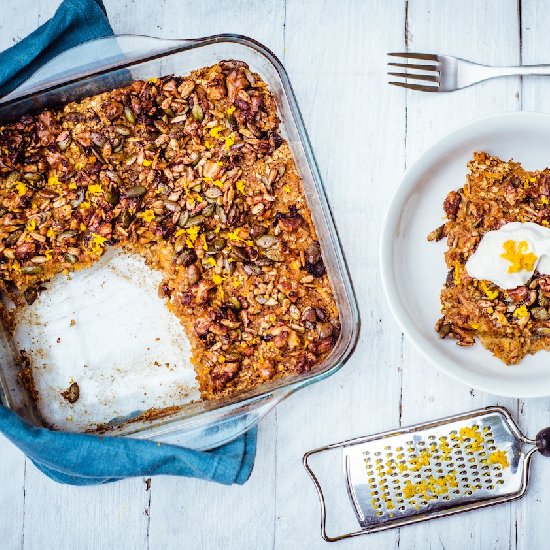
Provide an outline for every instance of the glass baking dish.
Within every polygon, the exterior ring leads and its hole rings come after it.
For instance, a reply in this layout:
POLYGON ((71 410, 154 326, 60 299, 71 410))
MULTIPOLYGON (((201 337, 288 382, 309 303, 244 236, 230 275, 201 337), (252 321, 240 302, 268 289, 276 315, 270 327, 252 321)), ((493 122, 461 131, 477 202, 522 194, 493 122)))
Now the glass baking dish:
MULTIPOLYGON (((295 97, 285 69, 271 51, 256 41, 242 36, 228 34, 189 40, 166 40, 142 36, 123 35, 89 42, 65 52, 46 65, 15 91, 0 100, 0 123, 12 120, 27 112, 58 105, 125 85, 132 80, 152 78, 169 74, 184 75, 195 69, 229 59, 242 60, 267 83, 276 101, 281 121, 281 134, 288 141, 301 176, 306 197, 318 235, 328 275, 332 285, 339 310, 341 330, 337 344, 327 358, 311 372, 284 378, 229 398, 206 402, 196 401, 192 387, 174 407, 166 393, 154 406, 158 413, 143 419, 141 414, 152 407, 149 399, 147 407, 136 407, 135 395, 123 386, 132 387, 133 380, 150 387, 140 391, 156 394, 152 390, 174 381, 174 377, 152 378, 139 369, 140 353, 151 352, 150 348, 136 345, 134 330, 150 333, 156 329, 164 336, 172 330, 170 319, 158 317, 154 324, 144 318, 142 310, 126 310, 136 305, 135 289, 148 293, 138 279, 132 288, 122 285, 116 295, 121 297, 122 302, 116 302, 114 291, 100 298, 108 311, 88 311, 98 299, 99 288, 114 288, 112 280, 107 284, 96 282, 106 273, 134 272, 134 267, 126 265, 128 258, 106 256, 97 265, 76 275, 71 283, 57 295, 67 294, 67 288, 78 288, 78 296, 70 292, 71 307, 63 300, 53 304, 48 319, 72 342, 69 352, 47 356, 54 364, 44 364, 42 368, 68 377, 75 362, 83 363, 83 352, 92 361, 98 357, 107 362, 121 349, 124 353, 115 360, 129 362, 132 372, 121 370, 123 383, 99 380, 103 375, 101 369, 87 367, 87 376, 104 391, 112 390, 112 399, 89 401, 83 414, 101 410, 108 415, 109 434, 153 439, 200 449, 211 448, 235 438, 257 422, 279 402, 300 388, 328 377, 342 366, 354 348, 359 328, 359 316, 351 283, 321 179, 295 97), (75 340, 67 327, 74 325, 82 328, 75 340), (82 317, 82 322, 75 323, 71 315, 82 317)), ((0 337, 0 385, 2 401, 33 423, 44 423, 34 410, 16 377, 20 364, 16 334, 4 330, 0 337)), ((60 429, 84 430, 87 425, 56 405, 51 407, 60 418, 65 414, 67 422, 60 429)), ((176 352, 185 353, 185 346, 179 348, 171 337, 169 347, 153 349, 153 353, 166 354, 170 360, 176 352)), ((28 314, 21 322, 29 331, 38 324, 28 314)), ((54 338, 53 328, 43 329, 42 338, 54 338)), ((31 353, 45 350, 32 349, 36 335, 27 338, 31 353)))

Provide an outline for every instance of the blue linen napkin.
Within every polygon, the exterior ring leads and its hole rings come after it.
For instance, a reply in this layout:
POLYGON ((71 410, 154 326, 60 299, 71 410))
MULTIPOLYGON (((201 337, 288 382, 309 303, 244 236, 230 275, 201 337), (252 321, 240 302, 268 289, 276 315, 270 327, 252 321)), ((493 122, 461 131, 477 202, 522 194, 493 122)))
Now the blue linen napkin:
MULTIPOLYGON (((168 444, 127 438, 58 432, 33 426, 24 421, 11 411, 0 405, 0 432, 25 453, 44 474, 57 482, 75 485, 91 485, 111 482, 130 477, 150 476, 163 474, 198 478, 228 485, 245 483, 249 477, 253 468, 256 449, 257 428, 250 429, 246 434, 223 446, 210 451, 196 451, 168 444)), ((9 93, 33 74, 36 70, 61 52, 84 42, 113 34, 101 0, 64 0, 51 19, 19 43, 0 54, 0 96, 9 93)))
POLYGON ((256 427, 232 442, 211 451, 196 451, 173 445, 129 438, 58 432, 30 425, 5 407, 0 407, 0 432, 26 454, 41 471, 55 481, 75 485, 91 485, 111 482, 126 478, 159 475, 163 474, 198 478, 225 484, 242 484, 249 478, 254 463, 256 444, 256 427))

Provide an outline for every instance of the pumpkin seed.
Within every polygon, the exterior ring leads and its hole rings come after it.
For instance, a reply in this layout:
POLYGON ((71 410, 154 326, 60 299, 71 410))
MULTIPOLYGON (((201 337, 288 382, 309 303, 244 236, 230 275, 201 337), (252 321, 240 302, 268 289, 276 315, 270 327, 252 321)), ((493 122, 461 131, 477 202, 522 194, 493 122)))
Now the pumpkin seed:
POLYGON ((136 120, 134 113, 129 107, 125 106, 124 109, 124 114, 126 119, 130 124, 134 124, 136 120))
POLYGON ((43 268, 38 266, 24 266, 21 268, 21 272, 25 275, 39 275, 43 273, 43 268))
POLYGON ((96 146, 91 146, 90 148, 96 158, 96 162, 98 162, 101 164, 106 164, 105 160, 99 148, 95 147, 96 146))
POLYGON ((141 185, 137 185, 137 186, 130 187, 130 188, 126 190, 126 197, 133 198, 135 198, 143 196, 147 191, 146 187, 145 187, 141 185))
POLYGON ((123 149, 125 141, 123 137, 119 137, 121 138, 115 138, 115 140, 113 140, 113 152, 116 153, 120 152, 123 149))
POLYGON ((245 75, 250 84, 253 86, 255 85, 256 81, 254 74, 248 69, 246 69, 248 68, 244 69, 245 75))
POLYGON ((213 246, 214 250, 218 251, 222 250, 225 246, 226 244, 226 240, 223 238, 216 238, 212 244, 212 248, 213 246))
POLYGON ((196 225, 201 225, 204 221, 205 220, 204 216, 199 214, 200 215, 193 216, 188 219, 184 226, 186 228, 196 225))
POLYGON ((75 264, 76 263, 78 258, 74 255, 69 253, 65 253, 64 255, 64 259, 71 264, 75 264))
POLYGON ((186 227, 185 226, 189 218, 189 211, 185 210, 180 215, 178 219, 178 226, 182 227, 186 227))
POLYGON ((208 217, 212 216, 215 210, 216 205, 214 203, 210 203, 212 204, 208 204, 202 211, 201 214, 206 217, 208 217))
POLYGON ((133 220, 133 218, 131 214, 128 210, 126 210, 121 213, 120 217, 123 228, 127 229, 131 224, 133 220))
POLYGON ((28 181, 36 182, 40 180, 41 178, 42 177, 38 174, 34 173, 25 173, 23 176, 24 179, 28 181))
POLYGON ((104 195, 105 200, 110 204, 112 205, 116 205, 118 203, 119 199, 118 194, 114 192, 108 191, 106 191, 104 195))
POLYGON ((544 327, 539 327, 534 330, 537 332, 537 333, 545 336, 549 336, 550 334, 550 328, 544 327))
POLYGON ((232 295, 229 300, 234 309, 235 309, 238 311, 242 308, 241 304, 237 297, 233 296, 232 295))
POLYGON ((203 109, 202 108, 199 104, 195 104, 192 109, 192 115, 194 119, 198 122, 202 122, 204 117, 203 109))

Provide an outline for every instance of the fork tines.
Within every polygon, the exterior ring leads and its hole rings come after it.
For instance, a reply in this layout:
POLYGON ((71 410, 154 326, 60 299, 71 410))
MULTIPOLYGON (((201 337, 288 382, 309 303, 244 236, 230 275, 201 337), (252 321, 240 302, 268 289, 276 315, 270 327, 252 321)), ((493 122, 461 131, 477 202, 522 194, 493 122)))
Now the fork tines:
POLYGON ((388 76, 393 76, 406 79, 406 82, 396 81, 390 81, 389 84, 410 89, 422 91, 435 92, 439 91, 440 79, 440 67, 438 55, 425 53, 403 52, 400 53, 392 52, 387 55, 394 57, 400 57, 407 62, 396 63, 392 62, 388 63, 390 70, 394 67, 405 69, 403 72, 387 72, 388 76), (421 84, 408 81, 430 82, 430 84, 421 84), (414 63, 414 61, 420 61, 420 63, 414 63), (413 63, 408 61, 413 59, 413 63))

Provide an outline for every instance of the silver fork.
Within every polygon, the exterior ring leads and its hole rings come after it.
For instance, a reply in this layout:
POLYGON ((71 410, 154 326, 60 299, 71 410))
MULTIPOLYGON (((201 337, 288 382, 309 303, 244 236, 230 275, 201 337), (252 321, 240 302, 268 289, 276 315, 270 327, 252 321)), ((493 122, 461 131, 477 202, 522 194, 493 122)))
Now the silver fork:
POLYGON ((531 75, 550 76, 550 65, 502 66, 491 66, 478 64, 453 56, 411 52, 395 53, 391 52, 389 56, 404 58, 402 63, 388 63, 389 68, 398 67, 406 70, 402 72, 388 72, 388 75, 404 78, 407 82, 392 81, 388 84, 415 90, 429 92, 448 92, 467 87, 487 79, 508 76, 520 76, 531 75), (408 60, 419 61, 422 63, 412 63, 408 60))

